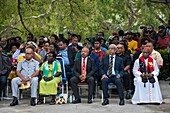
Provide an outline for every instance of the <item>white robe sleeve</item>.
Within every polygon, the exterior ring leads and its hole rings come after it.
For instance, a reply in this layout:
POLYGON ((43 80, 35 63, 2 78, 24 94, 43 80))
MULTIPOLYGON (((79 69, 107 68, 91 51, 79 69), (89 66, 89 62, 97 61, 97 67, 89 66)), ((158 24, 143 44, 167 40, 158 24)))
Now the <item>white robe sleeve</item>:
POLYGON ((134 64, 133 71, 134 76, 136 77, 140 77, 141 73, 142 74, 139 70, 138 72, 139 67, 140 69, 139 64, 139 59, 137 59, 134 64))
POLYGON ((12 59, 13 57, 16 61, 17 60, 20 54, 20 50, 18 48, 12 56, 12 59))
POLYGON ((154 60, 153 59, 153 64, 154 70, 151 74, 155 75, 153 76, 158 76, 159 74, 159 69, 156 61, 154 60))

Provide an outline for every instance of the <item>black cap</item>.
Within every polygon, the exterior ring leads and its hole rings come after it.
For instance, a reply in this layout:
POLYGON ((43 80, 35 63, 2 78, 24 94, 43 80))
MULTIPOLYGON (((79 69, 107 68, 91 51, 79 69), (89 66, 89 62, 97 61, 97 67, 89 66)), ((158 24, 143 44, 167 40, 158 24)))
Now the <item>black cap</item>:
POLYGON ((161 25, 157 28, 164 30, 165 28, 165 26, 163 25, 161 25))
POLYGON ((126 33, 126 35, 132 35, 133 33, 129 31, 129 32, 126 33))

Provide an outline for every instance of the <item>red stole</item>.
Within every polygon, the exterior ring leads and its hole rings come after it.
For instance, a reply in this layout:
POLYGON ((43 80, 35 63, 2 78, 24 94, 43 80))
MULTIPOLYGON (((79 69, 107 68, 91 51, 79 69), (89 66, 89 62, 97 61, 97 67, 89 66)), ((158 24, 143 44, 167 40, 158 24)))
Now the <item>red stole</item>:
MULTIPOLYGON (((145 61, 143 56, 142 56, 138 59, 140 60, 145 64, 146 68, 146 72, 148 72, 148 68, 150 71, 150 73, 154 71, 153 62, 153 60, 149 55, 148 60, 148 65, 146 67, 145 61)), ((139 67, 138 71, 141 71, 139 67)))

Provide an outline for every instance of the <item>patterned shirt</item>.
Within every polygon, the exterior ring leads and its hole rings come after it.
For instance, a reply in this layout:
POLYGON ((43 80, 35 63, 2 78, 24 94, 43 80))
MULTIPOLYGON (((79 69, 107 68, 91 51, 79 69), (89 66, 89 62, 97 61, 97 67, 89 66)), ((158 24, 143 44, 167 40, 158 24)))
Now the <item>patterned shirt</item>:
MULTIPOLYGON (((158 66, 161 65, 159 66, 163 66, 163 59, 161 55, 158 51, 153 50, 151 54, 149 55, 155 60, 156 60, 158 66)), ((142 52, 139 57, 139 59, 142 55, 142 52)))

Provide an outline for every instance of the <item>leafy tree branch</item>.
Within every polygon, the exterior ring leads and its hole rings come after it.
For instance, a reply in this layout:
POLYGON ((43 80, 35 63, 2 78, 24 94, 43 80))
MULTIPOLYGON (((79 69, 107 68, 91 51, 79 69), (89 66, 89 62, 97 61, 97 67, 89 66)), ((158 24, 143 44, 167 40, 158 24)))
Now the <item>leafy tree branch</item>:
POLYGON ((22 16, 21 12, 21 8, 20 4, 21 6, 21 2, 22 1, 18 0, 18 12, 20 19, 21 22, 24 28, 30 33, 32 32, 25 26, 22 16))

